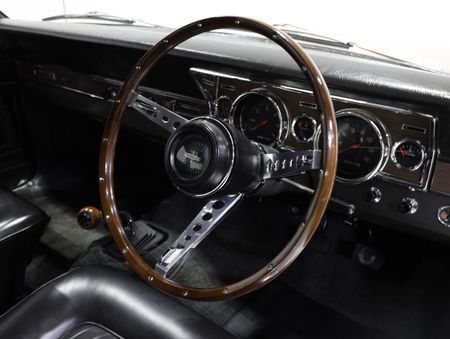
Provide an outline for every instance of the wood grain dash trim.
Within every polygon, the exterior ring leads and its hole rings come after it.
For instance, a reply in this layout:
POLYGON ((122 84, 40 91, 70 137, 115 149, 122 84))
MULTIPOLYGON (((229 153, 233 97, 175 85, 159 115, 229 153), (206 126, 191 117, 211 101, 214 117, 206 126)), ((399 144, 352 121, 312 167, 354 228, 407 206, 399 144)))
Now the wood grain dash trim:
POLYGON ((435 169, 431 186, 431 190, 435 192, 442 193, 450 195, 450 163, 441 162, 437 161, 435 167, 435 169))

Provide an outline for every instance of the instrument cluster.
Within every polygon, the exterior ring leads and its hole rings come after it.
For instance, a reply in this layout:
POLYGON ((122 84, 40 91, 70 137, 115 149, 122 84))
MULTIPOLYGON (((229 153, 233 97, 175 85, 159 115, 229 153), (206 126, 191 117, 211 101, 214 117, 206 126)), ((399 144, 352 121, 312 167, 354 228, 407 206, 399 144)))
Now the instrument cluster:
MULTIPOLYGON (((435 154, 434 138, 435 130, 435 120, 428 115, 386 106, 339 97, 332 96, 338 128, 338 159, 337 180, 349 184, 359 184, 370 180, 375 177, 398 182, 419 189, 426 189, 430 176, 430 170, 435 154)), ((321 116, 311 92, 303 89, 261 83, 249 79, 197 69, 191 69, 194 79, 203 92, 209 92, 205 84, 213 85, 214 89, 211 94, 213 104, 211 108, 213 114, 227 121, 246 135, 250 139, 266 145, 286 149, 322 149, 321 128, 321 116)))

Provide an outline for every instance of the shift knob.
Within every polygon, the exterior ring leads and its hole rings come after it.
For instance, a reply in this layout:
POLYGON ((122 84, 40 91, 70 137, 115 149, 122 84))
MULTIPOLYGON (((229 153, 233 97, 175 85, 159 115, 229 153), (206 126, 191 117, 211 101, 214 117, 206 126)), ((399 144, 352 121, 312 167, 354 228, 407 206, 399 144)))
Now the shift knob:
POLYGON ((103 215, 101 211, 100 210, 96 208, 91 206, 88 206, 83 208, 78 212, 77 221, 80 227, 84 229, 91 229, 97 227, 103 219, 103 215))

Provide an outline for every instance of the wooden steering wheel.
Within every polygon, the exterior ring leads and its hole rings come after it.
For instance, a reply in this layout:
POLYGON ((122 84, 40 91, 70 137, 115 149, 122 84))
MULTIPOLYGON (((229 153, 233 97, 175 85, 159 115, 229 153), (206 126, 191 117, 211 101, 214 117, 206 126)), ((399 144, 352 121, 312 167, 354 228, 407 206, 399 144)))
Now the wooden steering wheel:
POLYGON ((337 129, 333 106, 328 89, 322 76, 316 65, 300 45, 285 33, 268 24, 242 17, 215 17, 195 22, 176 30, 147 51, 131 72, 120 91, 108 117, 102 141, 100 159, 99 184, 102 207, 110 233, 121 252, 135 271, 151 285, 174 296, 198 300, 222 300, 240 296, 263 287, 283 272, 301 253, 313 235, 321 220, 331 195, 337 167, 337 129), (293 58, 311 85, 321 115, 323 150, 295 151, 281 152, 250 140, 239 131, 220 120, 210 116, 188 120, 136 92, 140 83, 160 59, 179 44, 196 35, 218 29, 240 29, 258 33, 278 44, 293 58), (294 175, 313 169, 319 170, 318 184, 304 219, 291 239, 281 252, 261 269, 245 279, 225 286, 210 288, 200 288, 181 285, 169 279, 166 275, 172 267, 180 262, 191 249, 196 247, 246 194, 253 193, 266 183, 272 180, 294 175), (114 164, 116 145, 123 115, 127 107, 133 108, 144 116, 172 133, 166 145, 165 154, 165 168, 172 182, 182 192, 194 198, 211 198, 176 241, 171 245, 155 268, 151 268, 137 252, 125 233, 116 203, 114 188, 114 164))

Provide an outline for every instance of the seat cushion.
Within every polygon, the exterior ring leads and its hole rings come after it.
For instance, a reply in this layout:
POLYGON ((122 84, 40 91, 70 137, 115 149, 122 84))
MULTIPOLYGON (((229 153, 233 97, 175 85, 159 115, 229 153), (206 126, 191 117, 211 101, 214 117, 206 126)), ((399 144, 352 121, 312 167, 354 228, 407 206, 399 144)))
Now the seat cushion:
POLYGON ((65 333, 60 339, 94 339, 92 338, 99 339, 121 339, 121 338, 107 329, 97 324, 93 323, 83 323, 65 333))
POLYGON ((112 338, 116 336, 128 338, 234 338, 230 333, 168 296, 156 290, 133 274, 105 267, 91 266, 73 270, 45 285, 13 308, 0 318, 0 332, 4 338, 70 338, 79 331, 79 337, 86 331, 100 331, 112 338), (90 324, 83 331, 83 324, 90 324))
POLYGON ((33 249, 42 234, 49 219, 47 215, 41 210, 7 190, 0 189, 0 312, 4 311, 13 304, 17 296, 23 292, 25 266, 30 262, 33 249))
POLYGON ((45 225, 48 220, 48 216, 43 211, 27 202, 15 194, 7 190, 0 189, 0 245, 13 237, 17 237, 22 234, 32 232, 34 228, 38 227, 42 231, 45 225))

